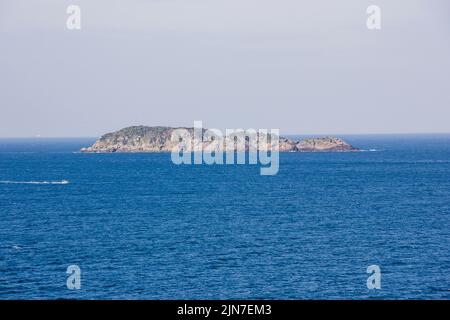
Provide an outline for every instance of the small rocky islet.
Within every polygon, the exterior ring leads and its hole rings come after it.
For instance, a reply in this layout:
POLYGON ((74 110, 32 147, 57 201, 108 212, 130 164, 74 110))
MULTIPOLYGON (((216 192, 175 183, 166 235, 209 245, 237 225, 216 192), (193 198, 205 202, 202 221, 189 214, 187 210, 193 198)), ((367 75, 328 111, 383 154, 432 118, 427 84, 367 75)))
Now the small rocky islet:
MULTIPOLYGON (((193 137, 194 128, 177 127, 179 128, 156 126, 157 127, 141 126, 132 126, 110 133, 108 133, 99 138, 92 146, 86 148, 82 148, 80 152, 91 153, 136 152, 171 152, 179 143, 172 140, 172 134, 175 129, 186 129, 193 137)), ((355 152, 360 150, 341 139, 336 137, 328 137, 308 138, 300 140, 296 140, 279 136, 279 152, 355 152)), ((248 145, 247 140, 240 144, 233 145, 231 149, 224 145, 224 151, 244 151, 248 150, 248 145), (245 150, 239 150, 239 145, 245 146, 245 150)), ((202 147, 207 147, 213 141, 202 141, 202 147)), ((207 130, 203 128, 203 133, 207 130)))

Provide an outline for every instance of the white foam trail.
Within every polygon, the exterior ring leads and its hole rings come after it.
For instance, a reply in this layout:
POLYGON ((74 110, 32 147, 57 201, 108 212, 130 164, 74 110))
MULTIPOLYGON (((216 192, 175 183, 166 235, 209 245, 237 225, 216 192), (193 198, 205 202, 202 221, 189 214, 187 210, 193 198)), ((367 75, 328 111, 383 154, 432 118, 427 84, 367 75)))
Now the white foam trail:
POLYGON ((6 180, 4 181, 0 181, 1 184, 24 184, 43 185, 62 185, 71 183, 67 180, 55 181, 10 181, 6 180))

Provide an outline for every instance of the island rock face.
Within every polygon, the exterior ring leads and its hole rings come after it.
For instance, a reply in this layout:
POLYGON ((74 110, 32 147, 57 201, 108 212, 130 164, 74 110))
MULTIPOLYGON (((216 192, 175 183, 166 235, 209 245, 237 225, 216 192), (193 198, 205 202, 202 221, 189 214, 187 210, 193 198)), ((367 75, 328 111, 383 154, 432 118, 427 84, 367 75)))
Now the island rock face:
MULTIPOLYGON (((171 142, 172 131, 176 128, 164 127, 156 127, 134 126, 132 127, 128 127, 115 132, 105 134, 96 141, 91 147, 81 149, 82 152, 159 152, 170 151, 178 144, 175 142, 171 142)), ((193 129, 185 128, 193 133, 193 129)))
MULTIPOLYGON (((170 152, 180 146, 179 141, 171 137, 175 129, 183 129, 192 137, 194 134, 194 128, 151 127, 143 126, 134 126, 122 129, 118 131, 106 134, 101 137, 90 147, 81 149, 81 152, 94 153, 133 152, 170 152)), ((266 146, 269 151, 275 144, 273 139, 278 139, 279 143, 278 147, 280 152, 345 152, 358 151, 360 150, 352 146, 341 139, 332 137, 310 138, 299 141, 283 137, 278 137, 274 135, 266 140, 266 146)), ((224 137, 223 143, 219 149, 226 151, 239 151, 258 150, 257 140, 251 140, 243 136, 231 137, 224 137)), ((203 140, 196 144, 192 139, 188 145, 181 148, 185 151, 193 151, 211 148, 217 145, 217 141, 203 137, 203 140)), ((208 130, 202 129, 203 134, 208 130)), ((259 134, 255 135, 259 140, 259 134)))
POLYGON ((334 151, 332 152, 347 151, 359 151, 358 149, 352 146, 343 140, 339 138, 331 137, 324 137, 322 138, 310 138, 300 141, 296 144, 296 148, 300 151, 307 152, 329 152, 334 151))

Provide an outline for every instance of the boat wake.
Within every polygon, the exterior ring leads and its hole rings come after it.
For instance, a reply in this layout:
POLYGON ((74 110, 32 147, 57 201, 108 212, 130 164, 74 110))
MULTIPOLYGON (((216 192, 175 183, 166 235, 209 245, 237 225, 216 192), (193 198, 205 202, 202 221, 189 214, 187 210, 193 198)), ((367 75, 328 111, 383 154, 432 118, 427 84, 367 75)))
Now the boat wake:
POLYGON ((0 184, 24 184, 43 185, 62 185, 71 183, 67 180, 55 181, 10 181, 6 180, 4 181, 0 181, 0 184))

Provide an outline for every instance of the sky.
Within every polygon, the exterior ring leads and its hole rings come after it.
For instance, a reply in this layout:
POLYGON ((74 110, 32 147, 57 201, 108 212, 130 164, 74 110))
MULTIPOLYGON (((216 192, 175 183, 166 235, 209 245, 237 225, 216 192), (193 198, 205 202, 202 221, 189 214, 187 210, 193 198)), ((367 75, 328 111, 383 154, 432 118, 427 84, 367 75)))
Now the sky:
POLYGON ((0 0, 0 137, 94 137, 132 125, 193 126, 194 120, 201 120, 207 128, 254 128, 279 129, 282 134, 363 134, 386 133, 431 133, 450 132, 450 2, 446 0, 313 0, 70 0, 0 0), (65 24, 69 16, 66 11, 69 5, 78 5, 81 10, 81 30, 68 30, 65 24), (375 4, 381 8, 381 30, 368 30, 366 8, 375 4))

